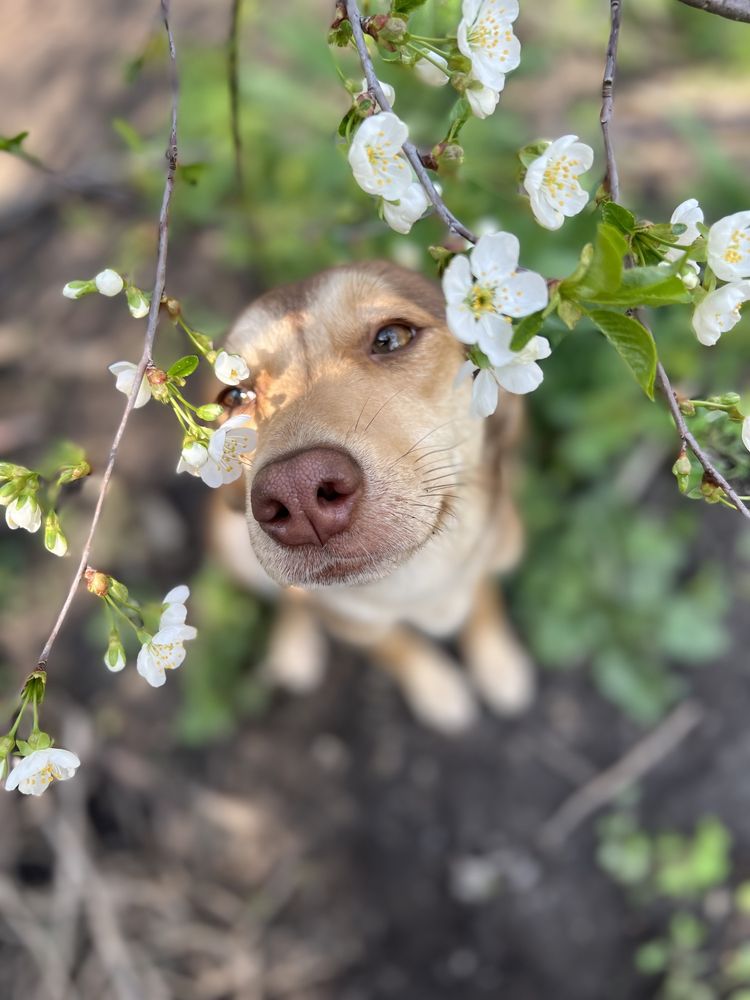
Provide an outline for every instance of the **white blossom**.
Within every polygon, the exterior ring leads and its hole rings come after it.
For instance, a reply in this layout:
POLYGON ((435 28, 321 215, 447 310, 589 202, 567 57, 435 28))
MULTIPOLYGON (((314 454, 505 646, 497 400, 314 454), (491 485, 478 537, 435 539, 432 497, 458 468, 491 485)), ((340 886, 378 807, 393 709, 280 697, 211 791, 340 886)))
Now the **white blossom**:
POLYGON ((446 71, 448 66, 447 60, 442 56, 438 54, 431 54, 429 58, 424 57, 420 58, 415 62, 414 67, 415 75, 424 83, 430 86, 439 87, 447 84, 449 80, 449 76, 446 71))
POLYGON ((488 368, 477 369, 476 365, 470 360, 466 361, 459 371, 456 384, 464 380, 468 375, 476 373, 472 387, 472 401, 470 411, 472 416, 483 418, 488 416, 495 411, 497 407, 500 387, 513 394, 525 394, 537 389, 543 380, 543 372, 537 361, 549 356, 551 352, 550 345, 546 338, 536 335, 519 352, 511 351, 509 346, 511 336, 510 331, 507 340, 506 359, 503 363, 495 364, 488 368))
POLYGON ((143 318, 150 312, 150 299, 142 290, 134 286, 129 286, 126 292, 127 302, 130 313, 135 318, 143 318))
MULTIPOLYGON (((121 361, 108 365, 108 370, 116 376, 116 389, 129 397, 133 387, 138 366, 129 362, 121 361)), ((139 408, 145 405, 151 397, 151 390, 146 376, 144 374, 135 400, 134 407, 139 408)))
POLYGON ((214 372, 219 380, 228 385, 235 386, 245 379, 249 377, 249 369, 246 362, 240 355, 227 353, 224 349, 217 354, 214 364, 214 372))
POLYGON ((187 472, 192 475, 200 477, 207 486, 214 488, 234 481, 242 475, 241 456, 251 452, 255 449, 256 433, 249 425, 249 418, 242 414, 228 419, 216 430, 211 433, 204 457, 196 448, 189 458, 196 458, 200 464, 193 464, 185 458, 185 453, 187 449, 183 449, 177 468, 177 472, 187 472))
POLYGON ((443 289, 446 301, 446 314, 448 326, 457 339, 466 344, 477 344, 493 363, 503 365, 509 361, 508 346, 511 334, 510 318, 523 317, 544 308, 549 300, 546 283, 540 275, 532 271, 518 271, 519 241, 513 234, 502 232, 482 236, 468 257, 461 255, 454 257, 443 275, 443 289))
POLYGON ((47 748, 34 751, 19 762, 10 773, 4 787, 10 791, 17 788, 22 794, 40 796, 53 780, 66 780, 74 776, 76 770, 80 765, 80 761, 76 754, 63 749, 47 748))
POLYGON ((746 210, 720 219, 709 229, 707 245, 707 256, 709 265, 718 278, 729 282, 750 277, 750 211, 746 210))
POLYGON ((429 201, 421 184, 417 181, 413 181, 397 202, 383 201, 383 212, 385 220, 392 229, 404 235, 409 233, 414 223, 421 218, 429 205, 429 201))
POLYGON ((742 424, 742 440, 745 447, 750 451, 750 417, 745 417, 742 424))
POLYGON ((411 182, 411 169, 400 148, 408 137, 408 128, 395 114, 383 112, 366 119, 356 132, 349 151, 348 159, 356 181, 363 190, 372 195, 378 195, 388 200, 398 200, 404 195, 411 182))
POLYGON ((692 325, 699 341, 706 346, 714 346, 722 334, 732 329, 741 319, 740 309, 743 303, 750 300, 750 281, 740 281, 727 284, 706 295, 693 312, 692 325))
POLYGON ((576 135, 565 135, 551 143, 544 152, 529 165, 523 182, 525 190, 529 194, 532 210, 537 222, 545 228, 555 230, 561 227, 566 216, 570 217, 579 213, 588 204, 589 196, 579 185, 578 176, 592 166, 594 155, 591 147, 579 141, 576 135))
POLYGON ((520 45, 512 30, 512 23, 518 15, 519 9, 517 0, 463 0, 462 9, 463 16, 457 30, 457 43, 462 54, 471 60, 473 74, 481 83, 499 93, 504 88, 505 74, 516 68, 520 62, 520 45))
POLYGON ((122 277, 115 271, 111 269, 106 269, 97 274, 94 280, 97 289, 103 296, 112 297, 117 295, 124 289, 124 282, 122 277))
MULTIPOLYGON (((396 94, 394 87, 393 86, 378 79, 378 83, 383 93, 391 107, 395 104, 396 94)), ((362 98, 369 90, 369 86, 366 78, 363 78, 361 82, 361 92, 355 98, 362 98)), ((380 113, 379 105, 376 108, 376 113, 380 113)))
POLYGON ((39 504, 34 496, 20 496, 11 501, 6 507, 6 522, 9 528, 13 529, 22 528, 31 533, 35 532, 40 528, 42 521, 42 513, 39 504))
POLYGON ((669 261, 677 260, 685 253, 677 248, 690 246, 701 235, 696 224, 704 222, 704 215, 696 198, 691 198, 681 203, 674 211, 670 220, 671 224, 681 224, 686 226, 685 232, 678 236, 675 245, 669 248, 664 258, 669 261))
POLYGON ((489 87, 474 79, 470 79, 465 92, 472 114, 479 119, 485 119, 494 113, 499 101, 500 92, 489 87))
POLYGON ((179 585, 168 592, 162 602, 163 611, 160 618, 159 629, 174 625, 184 625, 187 614, 185 603, 189 596, 190 592, 187 585, 179 585))
POLYGON ((162 686, 166 680, 166 670, 176 669, 183 663, 186 653, 183 642, 196 638, 197 631, 194 627, 181 624, 162 626, 148 641, 143 644, 137 658, 137 671, 153 687, 162 686))

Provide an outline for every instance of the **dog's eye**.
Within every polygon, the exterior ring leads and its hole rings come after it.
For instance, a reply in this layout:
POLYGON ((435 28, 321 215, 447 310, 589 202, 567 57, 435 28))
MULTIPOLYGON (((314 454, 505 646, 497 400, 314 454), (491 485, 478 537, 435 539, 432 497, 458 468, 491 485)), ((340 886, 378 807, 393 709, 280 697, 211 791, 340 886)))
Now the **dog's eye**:
POLYGON ((375 336, 371 350, 372 354, 387 354, 405 347, 416 337, 416 331, 411 327, 399 324, 390 324, 380 329, 375 336))
POLYGON ((216 402, 223 406, 226 410, 232 410, 242 406, 246 406, 255 399, 255 392, 242 386, 230 386, 218 394, 216 402))

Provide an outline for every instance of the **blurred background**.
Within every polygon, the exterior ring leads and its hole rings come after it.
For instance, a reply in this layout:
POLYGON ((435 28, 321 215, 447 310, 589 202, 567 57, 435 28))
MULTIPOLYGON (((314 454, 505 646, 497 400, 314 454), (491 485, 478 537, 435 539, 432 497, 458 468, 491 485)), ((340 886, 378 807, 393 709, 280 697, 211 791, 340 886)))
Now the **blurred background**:
MULTIPOLYGON (((37 800, 0 796, 0 999, 79 1000, 476 1000, 748 1000, 750 991, 750 733, 747 727, 750 541, 738 517, 678 495, 671 472, 677 440, 663 404, 648 402, 604 340, 583 326, 568 336, 552 325, 543 387, 531 397, 521 500, 529 533, 526 559, 504 585, 514 620, 539 665, 540 693, 532 711, 512 723, 486 715, 471 733, 452 742, 415 725, 387 676, 335 645, 324 685, 304 699, 269 691, 258 671, 272 609, 232 586, 206 549, 209 490, 173 472, 180 444, 176 423, 155 404, 133 414, 95 549, 95 564, 153 600, 183 580, 192 586, 191 617, 201 632, 181 670, 154 692, 134 672, 109 675, 102 664, 107 626, 88 594, 80 594, 50 663, 45 725, 84 761, 77 777, 37 800)), ((64 505, 63 524, 78 552, 122 403, 105 366, 139 356, 143 329, 120 301, 94 296, 73 304, 59 294, 64 283, 112 266, 151 288, 169 109, 165 48, 156 2, 41 0, 30 6, 0 2, 0 133, 30 132, 24 148, 50 170, 0 153, 0 455, 36 467, 56 440, 71 438, 86 447, 95 475, 64 505)), ((378 221, 372 202, 354 184, 335 129, 350 103, 336 74, 361 79, 351 54, 325 46, 333 5, 326 0, 244 1, 239 36, 244 193, 236 185, 231 151, 226 56, 231 4, 180 0, 173 13, 181 76, 180 163, 172 221, 167 286, 194 327, 219 336, 255 294, 330 264, 381 256, 434 273, 426 247, 445 238, 433 219, 401 238, 378 221)), ((750 29, 665 0, 630 0, 625 6, 614 133, 625 203, 643 218, 666 222, 679 201, 697 195, 710 221, 750 205, 750 29)), ((530 141, 575 131, 599 152, 598 109, 609 6, 604 0, 559 0, 554 5, 523 3, 517 29, 524 51, 493 118, 465 126, 462 177, 442 181, 447 202, 469 226, 505 227, 520 236, 523 263, 548 275, 567 274, 596 224, 587 211, 554 234, 538 228, 518 192, 516 149, 530 141)), ((7 718, 62 600, 73 566, 44 553, 40 539, 0 529, 0 699, 7 718)), ((747 318, 712 351, 696 344, 685 310, 660 311, 654 331, 672 381, 691 395, 748 390, 747 318)), ((442 136, 453 94, 423 87, 398 66, 377 64, 417 142, 429 147, 442 136)), ((746 486, 750 469, 721 420, 697 425, 723 469, 746 486)), ((437 0, 422 19, 427 36, 458 22, 458 2, 437 0)), ((155 358, 168 364, 188 348, 163 321, 155 358)))

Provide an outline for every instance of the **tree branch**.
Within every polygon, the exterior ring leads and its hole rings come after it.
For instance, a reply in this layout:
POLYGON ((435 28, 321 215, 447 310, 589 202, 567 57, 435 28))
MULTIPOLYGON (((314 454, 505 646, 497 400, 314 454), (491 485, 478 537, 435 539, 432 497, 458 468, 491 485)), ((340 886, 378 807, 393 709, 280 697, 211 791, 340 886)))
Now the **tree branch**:
MULTIPOLYGON (((477 243, 477 237, 452 214, 437 191, 421 159, 418 151, 412 143, 406 142, 402 147, 405 156, 413 168, 418 179, 440 218, 451 231, 463 237, 472 243, 477 243)), ((346 12, 352 28, 353 37, 368 86, 383 111, 391 113, 392 109, 377 79, 371 58, 368 51, 362 28, 361 17, 356 0, 345 0, 346 12)))
POLYGON ((750 0, 678 0, 684 5, 734 21, 750 23, 750 0))
POLYGON ((108 486, 111 479, 118 451, 145 371, 152 362, 152 352, 159 316, 162 296, 165 288, 169 213, 177 164, 177 119, 179 99, 179 90, 175 44, 169 21, 169 0, 160 0, 162 15, 168 40, 172 102, 170 136, 166 156, 168 167, 159 218, 157 260, 155 278, 142 353, 129 397, 112 443, 102 479, 92 520, 79 562, 60 612, 40 655, 38 663, 40 668, 45 668, 55 641, 64 622, 88 563, 94 538, 100 519, 108 486))
MULTIPOLYGON (((614 107, 614 86, 616 74, 617 52, 621 19, 621 0, 610 0, 610 30, 602 88, 602 105, 600 117, 606 162, 605 186, 614 201, 619 200, 619 181, 610 128, 614 107)), ((706 475, 723 489, 729 499, 746 519, 750 520, 750 511, 727 480, 717 469, 688 428, 663 365, 657 362, 656 381, 665 398, 684 446, 688 447, 702 467, 706 475)), ((639 320, 648 328, 640 315, 639 320)))

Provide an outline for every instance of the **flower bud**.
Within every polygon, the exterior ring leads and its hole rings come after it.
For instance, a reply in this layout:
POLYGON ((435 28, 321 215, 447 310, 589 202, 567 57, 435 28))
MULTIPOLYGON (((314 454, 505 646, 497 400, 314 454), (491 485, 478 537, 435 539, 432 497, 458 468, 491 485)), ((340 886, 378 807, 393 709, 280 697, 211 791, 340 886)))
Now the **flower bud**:
POLYGON ((113 629, 110 634, 108 647, 104 656, 104 663, 111 672, 118 672, 124 668, 126 664, 126 660, 125 651, 119 635, 116 629, 113 629))
POLYGON ((58 477, 58 484, 64 485, 85 477, 91 474, 91 467, 87 460, 83 460, 75 466, 63 467, 58 477))
POLYGON ((699 277, 693 269, 689 269, 684 273, 680 274, 680 278, 686 289, 691 290, 697 287, 700 281, 699 277))
POLYGON ((741 403, 741 398, 739 394, 735 392, 728 392, 723 394, 718 398, 718 402, 726 406, 734 407, 741 403))
POLYGON ((386 41, 394 43, 401 43, 408 39, 408 25, 405 19, 397 17, 389 17, 383 26, 379 31, 379 37, 386 41))
POLYGON ((687 476, 690 474, 692 466, 689 458, 685 450, 682 450, 674 464, 672 471, 677 476, 687 476))
POLYGON ((104 597, 109 593, 110 585, 112 581, 110 577, 103 573, 96 571, 89 567, 86 571, 84 575, 89 592, 99 597, 104 597))
POLYGON ((146 316, 150 309, 150 296, 135 286, 129 285, 126 290, 126 297, 129 310, 131 314, 134 318, 142 318, 146 316))
POLYGON ((196 414, 201 420, 210 421, 216 420, 224 411, 223 407, 219 404, 205 404, 197 409, 196 414))
POLYGON ((115 271, 110 269, 106 269, 97 274, 94 280, 95 285, 100 294, 109 297, 115 296, 123 290, 124 286, 124 279, 115 271))
POLYGON ((95 291, 96 287, 95 282, 91 280, 75 280, 67 283, 62 290, 63 296, 72 300, 76 300, 95 291))
POLYGON ((429 86, 438 87, 448 84, 449 78, 447 71, 448 64, 444 57, 437 54, 432 54, 429 59, 426 57, 418 58, 414 65, 414 70, 415 74, 421 81, 429 86))
POLYGON ((68 543, 64 534, 61 529, 58 517, 55 511, 51 510, 47 515, 45 519, 45 531, 44 540, 45 548, 53 554, 60 557, 64 556, 68 550, 68 543))

